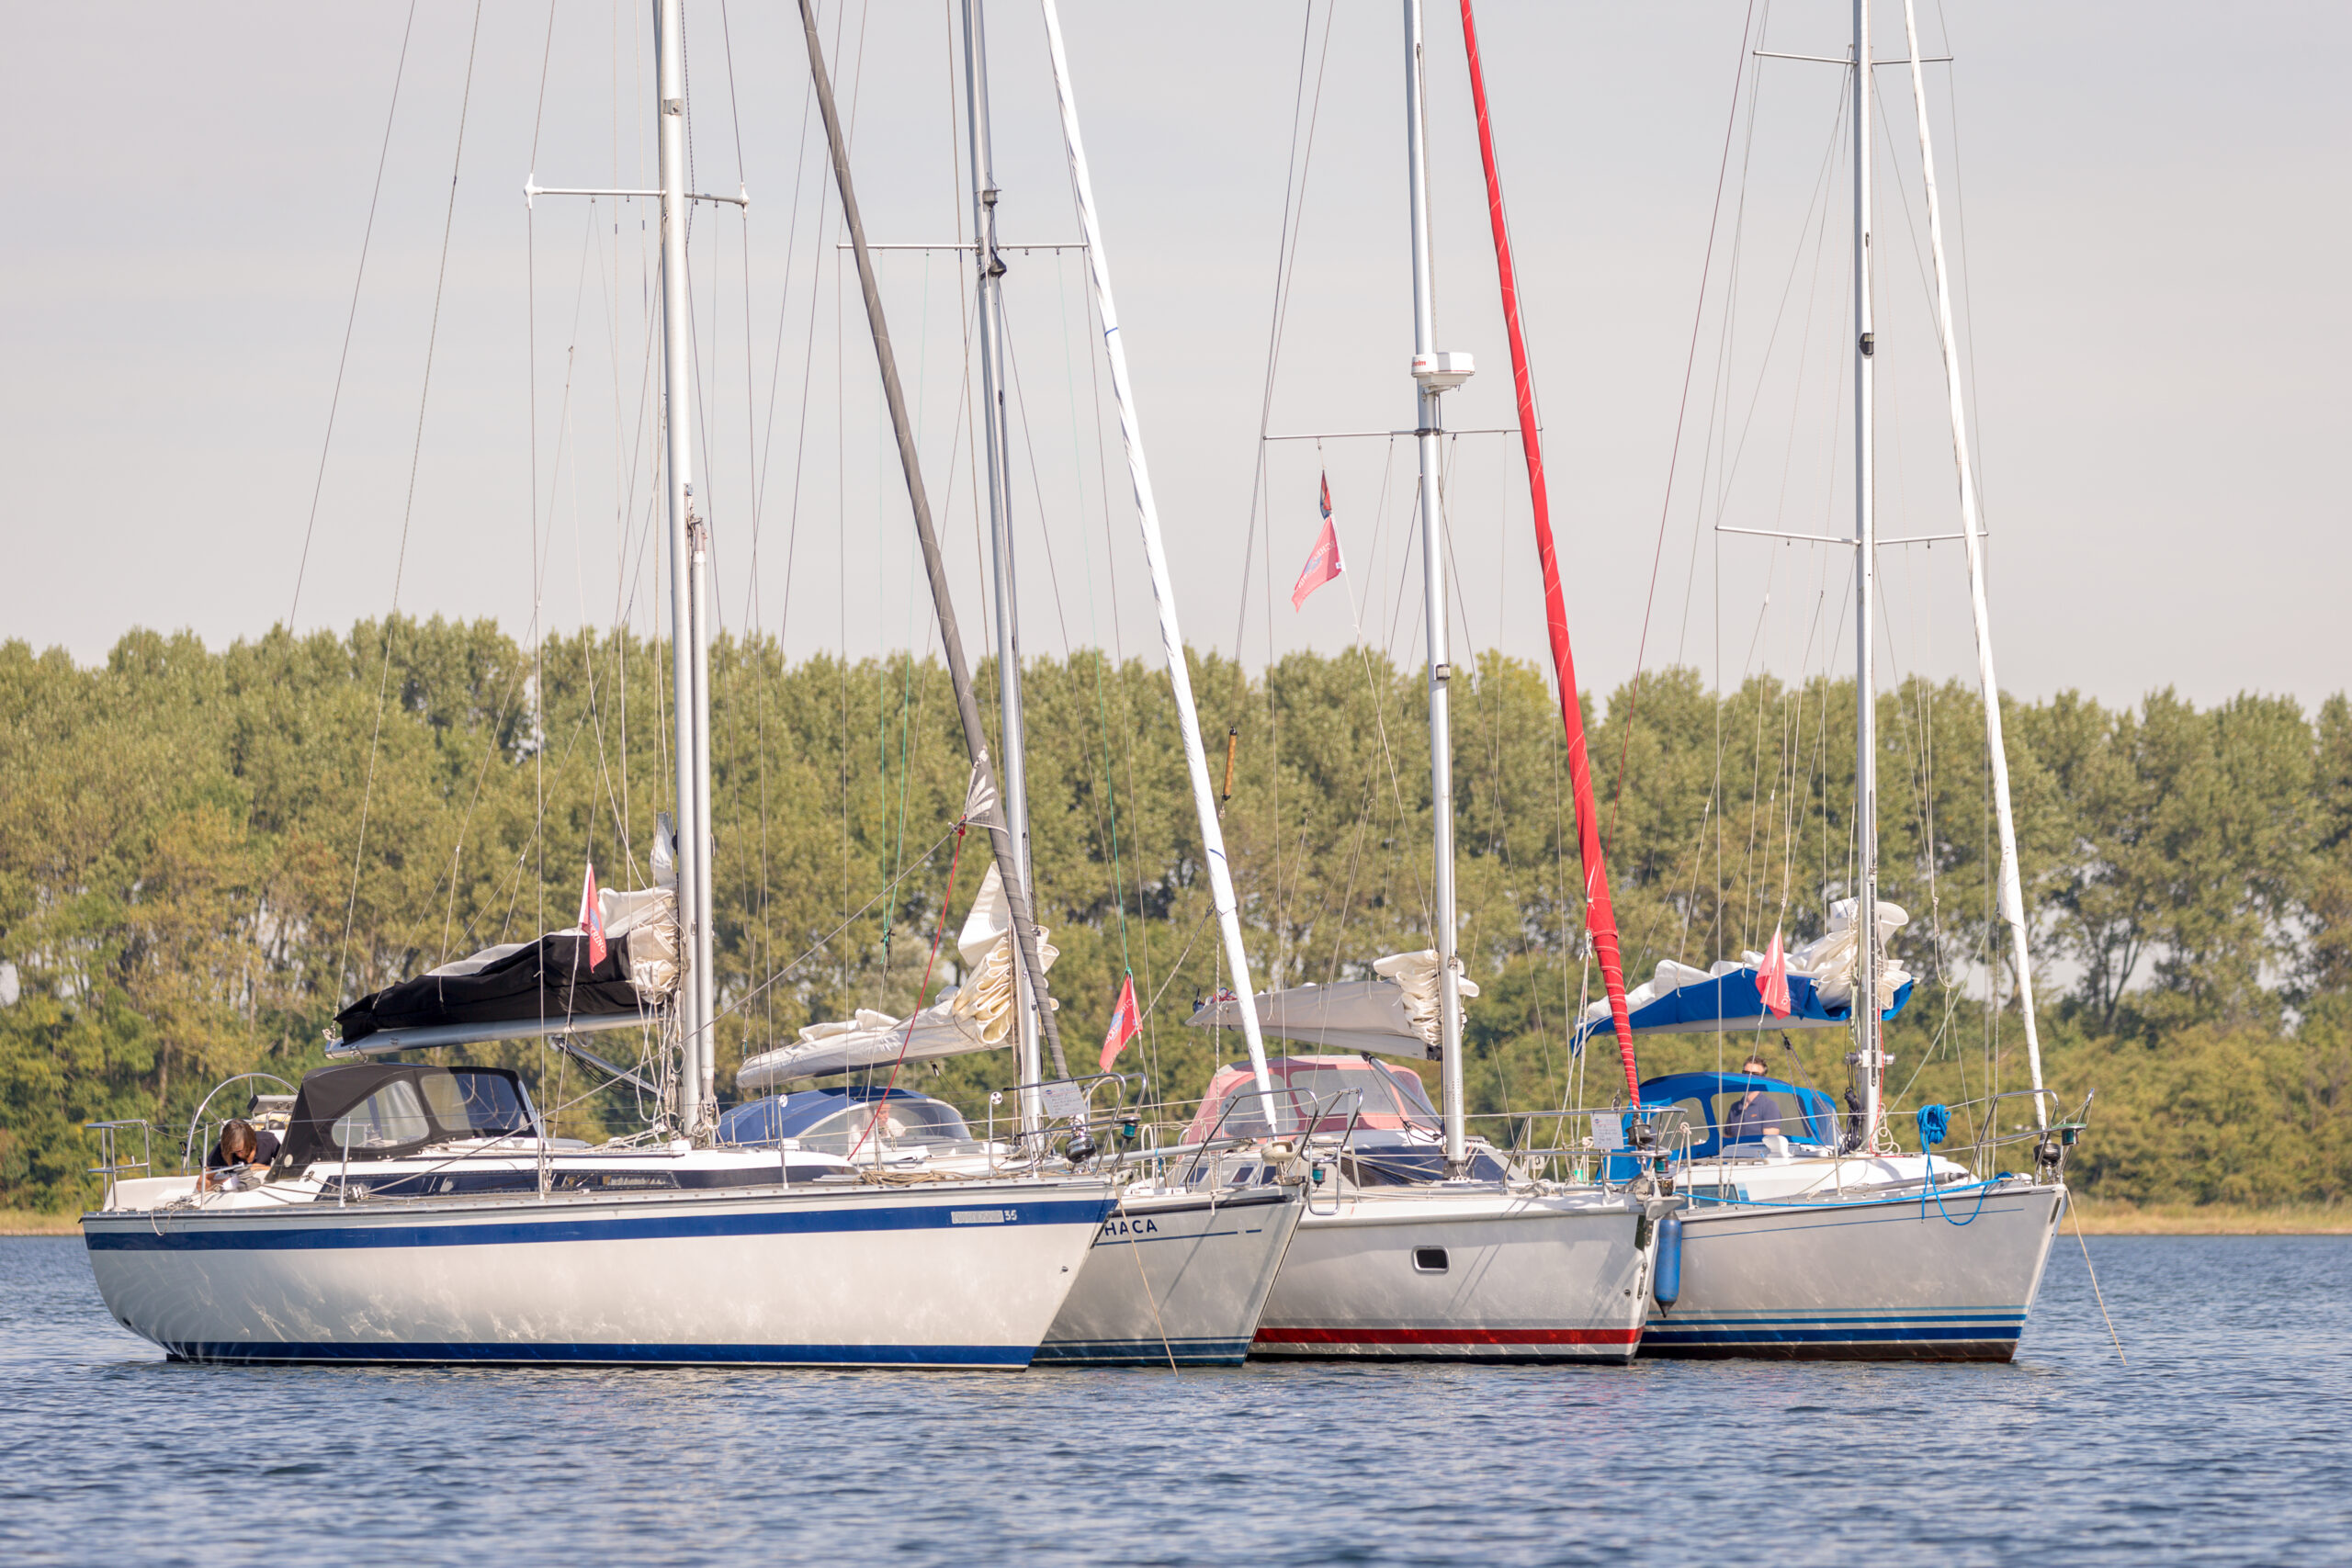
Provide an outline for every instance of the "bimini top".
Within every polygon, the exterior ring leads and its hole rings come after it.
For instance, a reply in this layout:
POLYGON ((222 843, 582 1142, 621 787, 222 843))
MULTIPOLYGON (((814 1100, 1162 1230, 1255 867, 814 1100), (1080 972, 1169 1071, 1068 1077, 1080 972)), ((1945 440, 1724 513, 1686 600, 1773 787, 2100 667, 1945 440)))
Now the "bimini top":
POLYGON ((367 1062, 318 1068, 303 1077, 272 1176, 288 1176, 322 1160, 396 1158, 431 1145, 454 1140, 535 1134, 537 1118, 517 1074, 503 1068, 452 1068, 401 1062, 367 1062))
POLYGON ((1691 1157, 1704 1160, 1720 1153, 1725 1142, 1756 1142, 1770 1133, 1787 1138, 1792 1144, 1830 1145, 1838 1142, 1838 1115, 1831 1100, 1820 1091, 1771 1077, 1717 1072, 1698 1072, 1662 1076, 1643 1082, 1640 1100, 1645 1107, 1679 1107, 1689 1111, 1693 1136, 1691 1157), (1754 1102, 1747 1101, 1751 1090, 1760 1097, 1754 1102))

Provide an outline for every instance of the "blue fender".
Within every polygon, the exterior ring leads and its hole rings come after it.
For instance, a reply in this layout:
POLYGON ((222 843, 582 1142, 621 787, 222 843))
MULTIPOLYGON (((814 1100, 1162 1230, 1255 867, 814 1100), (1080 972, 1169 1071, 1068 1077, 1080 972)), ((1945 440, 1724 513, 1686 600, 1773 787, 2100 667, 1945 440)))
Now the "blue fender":
POLYGON ((1671 1307, 1679 1298, 1683 1224, 1679 1213, 1668 1213, 1657 1223, 1656 1243, 1657 1254, 1653 1275, 1653 1297, 1661 1307, 1671 1307))

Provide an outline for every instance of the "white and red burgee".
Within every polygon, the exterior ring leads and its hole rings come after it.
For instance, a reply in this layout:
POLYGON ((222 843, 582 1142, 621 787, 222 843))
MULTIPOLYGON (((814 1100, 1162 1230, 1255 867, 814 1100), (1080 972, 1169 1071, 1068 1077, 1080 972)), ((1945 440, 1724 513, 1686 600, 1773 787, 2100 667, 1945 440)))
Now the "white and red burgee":
POLYGON ((587 936, 591 967, 605 964, 609 950, 601 913, 599 896, 594 874, 593 863, 589 863, 585 870, 579 924, 587 936))
POLYGON ((1792 1007, 1788 978, 1788 965, 1781 929, 1778 925, 1758 973, 1758 988, 1763 1006, 1773 1017, 1785 1018, 1791 1015, 1792 1007))
POLYGON ((1322 527, 1316 543, 1295 583, 1291 596, 1295 610, 1302 608, 1306 599, 1318 588, 1342 574, 1343 565, 1332 519, 1328 476, 1324 476, 1321 482, 1319 506, 1322 518, 1322 527))
POLYGON ((1124 980, 1104 1038, 1099 1070, 1106 1073, 1112 1070, 1113 1064, 1123 1050, 1125 1043, 1140 1032, 1140 1023, 1131 973, 1124 980))

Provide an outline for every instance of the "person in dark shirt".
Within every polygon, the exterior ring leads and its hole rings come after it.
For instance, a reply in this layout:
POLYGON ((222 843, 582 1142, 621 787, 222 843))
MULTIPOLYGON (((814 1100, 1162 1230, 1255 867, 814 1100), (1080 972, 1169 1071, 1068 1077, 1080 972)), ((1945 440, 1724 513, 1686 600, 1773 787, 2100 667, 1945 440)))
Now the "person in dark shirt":
POLYGON ((279 1151, 280 1141, 275 1134, 256 1130, 245 1120, 233 1119, 224 1123, 218 1141, 206 1158, 207 1183, 218 1185, 226 1181, 231 1175, 254 1168, 266 1168, 279 1151))
MULTIPOLYGON (((1758 1082, 1752 1082, 1745 1094, 1724 1116, 1722 1134, 1724 1144, 1758 1140, 1766 1134, 1779 1133, 1781 1117, 1778 1106, 1758 1082)), ((1752 1055, 1744 1062, 1741 1072, 1754 1081, 1762 1078, 1768 1069, 1760 1057, 1752 1055)))

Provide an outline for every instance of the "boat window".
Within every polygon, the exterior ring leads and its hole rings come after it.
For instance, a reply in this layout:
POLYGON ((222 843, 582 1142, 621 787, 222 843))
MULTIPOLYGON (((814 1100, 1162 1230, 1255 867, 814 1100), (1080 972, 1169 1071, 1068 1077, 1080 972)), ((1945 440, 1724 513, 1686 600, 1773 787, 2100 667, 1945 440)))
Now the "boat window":
POLYGON ((531 1132, 530 1115, 514 1084, 502 1074, 457 1070, 428 1070, 418 1077, 434 1118, 444 1131, 455 1135, 483 1137, 531 1132))
POLYGON ((1817 1142, 1799 1097, 1788 1092, 1766 1090, 1735 1127, 1734 1119, 1747 1093, 1743 1089, 1716 1095, 1716 1123, 1727 1142, 1756 1141, 1768 1133, 1776 1133, 1796 1141, 1817 1142))
POLYGON ((720 1117, 717 1136, 718 1142, 737 1145, 766 1145, 775 1143, 780 1135, 778 1131, 783 1105, 779 1098, 770 1097, 733 1108, 720 1117))
POLYGON ((418 1143, 431 1136, 432 1130, 414 1083, 405 1078, 387 1082, 366 1100, 334 1122, 330 1135, 333 1145, 347 1152, 369 1151, 418 1143))
MULTIPOLYGON (((1304 1112, 1310 1104, 1320 1104, 1325 1111, 1317 1120, 1317 1131, 1344 1131, 1352 1112, 1357 1128, 1393 1130, 1414 1124, 1435 1130, 1439 1117, 1418 1085, 1384 1067, 1370 1064, 1326 1065, 1290 1065, 1281 1078, 1293 1094, 1277 1098, 1277 1111, 1304 1112), (1350 1091, 1362 1095, 1360 1108, 1350 1091)), ((1253 1082, 1244 1080, 1227 1092, 1237 1101, 1224 1123, 1223 1135, 1252 1137, 1267 1135, 1272 1130, 1253 1082)))
MULTIPOLYGON (((1664 1122, 1666 1111, 1679 1110, 1684 1112, 1687 1126, 1690 1129, 1693 1144, 1704 1144, 1713 1137, 1704 1099, 1698 1096, 1687 1096, 1668 1102, 1652 1123, 1657 1125, 1664 1122)), ((1738 1097, 1733 1096, 1734 1103, 1738 1097)))
POLYGON ((973 1136, 963 1118, 953 1107, 938 1100, 893 1099, 885 1102, 854 1105, 821 1121, 798 1136, 802 1147, 844 1155, 864 1137, 861 1155, 878 1146, 890 1148, 903 1144, 930 1145, 969 1143, 973 1136))

